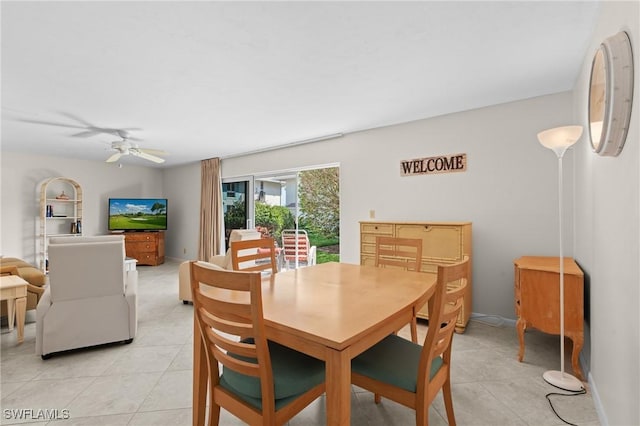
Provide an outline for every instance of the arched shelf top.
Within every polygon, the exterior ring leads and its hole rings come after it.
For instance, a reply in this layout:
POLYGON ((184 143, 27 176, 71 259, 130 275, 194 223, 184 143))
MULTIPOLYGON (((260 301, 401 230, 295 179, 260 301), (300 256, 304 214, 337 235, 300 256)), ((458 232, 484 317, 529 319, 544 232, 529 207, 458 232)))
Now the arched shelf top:
POLYGON ((66 201, 68 200, 58 199, 55 197, 47 197, 47 188, 55 182, 61 182, 71 186, 74 188, 75 194, 74 199, 70 199, 69 201, 82 200, 82 189, 79 183, 71 178, 63 177, 53 177, 47 179, 42 182, 40 187, 41 189, 40 196, 41 194, 41 199, 46 199, 62 201, 66 201))

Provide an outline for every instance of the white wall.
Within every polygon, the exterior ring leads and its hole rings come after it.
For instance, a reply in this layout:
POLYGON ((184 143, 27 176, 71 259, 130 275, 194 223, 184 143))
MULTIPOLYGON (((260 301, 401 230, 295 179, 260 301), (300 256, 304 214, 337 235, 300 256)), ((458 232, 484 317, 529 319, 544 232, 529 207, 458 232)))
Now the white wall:
POLYGON ((3 151, 1 159, 1 188, 0 251, 1 255, 21 257, 30 262, 35 262, 37 218, 39 214, 39 184, 49 177, 64 176, 75 180, 81 185, 83 192, 83 235, 99 235, 108 233, 108 197, 163 197, 162 170, 155 168, 131 166, 120 168, 101 162, 13 153, 3 151))
POLYGON ((600 17, 575 89, 575 122, 587 127, 588 91, 592 57, 602 40, 624 29, 630 34, 634 57, 635 88, 632 109, 632 120, 624 149, 618 157, 601 157, 593 154, 587 141, 576 149, 575 257, 585 272, 585 280, 589 310, 587 314, 587 340, 583 354, 589 366, 592 389, 599 396, 601 420, 603 425, 640 425, 640 288, 640 226, 640 147, 640 60, 640 2, 603 2, 600 17))
MULTIPOLYGON (((514 318, 513 260, 522 255, 557 255, 557 161, 555 155, 538 144, 536 133, 542 130, 571 122, 572 100, 570 93, 563 93, 347 135, 343 138, 247 156, 222 160, 223 178, 329 163, 340 163, 341 227, 341 255, 344 262, 359 263, 359 221, 369 219, 369 210, 375 210, 378 220, 473 221, 473 311, 514 318), (456 153, 468 153, 468 171, 464 173, 406 177, 400 177, 400 160, 456 153)), ((574 154, 570 150, 565 157, 566 185, 570 190, 574 154)), ((571 218, 571 199, 567 196, 566 217, 571 218)), ((572 238, 570 227, 566 233, 567 248, 572 238)))
POLYGON ((163 172, 164 194, 169 201, 170 214, 165 242, 166 256, 179 259, 192 260, 197 259, 199 243, 201 181, 201 171, 200 162, 167 169, 163 172))

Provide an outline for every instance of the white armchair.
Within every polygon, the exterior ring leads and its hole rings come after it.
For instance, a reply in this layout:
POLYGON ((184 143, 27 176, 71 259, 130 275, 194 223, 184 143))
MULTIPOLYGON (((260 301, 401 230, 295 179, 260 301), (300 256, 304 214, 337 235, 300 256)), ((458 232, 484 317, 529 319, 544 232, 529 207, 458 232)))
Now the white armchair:
MULTIPOLYGON (((192 301, 192 298, 190 285, 189 260, 181 264, 179 268, 179 299, 182 300, 185 304, 192 301)), ((258 231, 254 229, 236 229, 231 231, 229 238, 229 244, 236 241, 252 240, 261 238, 262 234, 258 231)), ((208 263, 222 269, 229 270, 233 270, 231 255, 231 251, 229 248, 225 255, 217 255, 213 256, 209 259, 208 263)))
POLYGON ((137 333, 137 271, 125 271, 125 257, 124 236, 113 236, 51 238, 48 246, 49 262, 49 283, 37 306, 36 315, 36 354, 46 359, 53 353, 120 341, 130 343, 137 333))

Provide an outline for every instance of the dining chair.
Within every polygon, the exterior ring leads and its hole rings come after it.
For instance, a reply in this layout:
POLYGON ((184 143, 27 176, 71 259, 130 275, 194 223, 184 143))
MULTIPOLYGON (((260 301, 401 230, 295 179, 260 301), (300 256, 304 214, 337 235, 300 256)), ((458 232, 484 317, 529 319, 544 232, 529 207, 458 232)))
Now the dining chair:
POLYGON ((192 261, 190 267, 191 284, 196 321, 201 332, 196 338, 201 338, 205 349, 208 368, 209 398, 209 426, 219 424, 220 408, 225 409, 250 425, 282 425, 325 392, 325 364, 321 361, 266 339, 263 315, 261 273, 230 271, 210 268, 200 262, 192 261))
POLYGON ((230 248, 231 252, 232 267, 234 271, 269 271, 275 274, 278 270, 276 256, 275 240, 270 237, 256 239, 231 242, 230 248))
MULTIPOLYGON (((422 239, 377 236, 375 250, 375 267, 389 267, 405 269, 405 270, 421 272, 422 244, 422 239)), ((417 311, 422 307, 416 307, 413 313, 412 319, 410 323, 411 337, 412 342, 418 343, 417 332, 417 311)))
POLYGON ((351 379, 353 384, 375 393, 375 402, 380 403, 380 395, 416 411, 416 425, 428 425, 428 414, 429 406, 442 388, 448 422, 450 426, 456 425, 454 414, 450 380, 451 346, 457 316, 461 308, 468 277, 468 258, 461 262, 445 266, 438 266, 438 275, 432 310, 430 314, 428 331, 423 346, 394 335, 390 335, 352 360, 352 370, 351 379), (461 280, 461 286, 447 292, 448 284, 461 280))

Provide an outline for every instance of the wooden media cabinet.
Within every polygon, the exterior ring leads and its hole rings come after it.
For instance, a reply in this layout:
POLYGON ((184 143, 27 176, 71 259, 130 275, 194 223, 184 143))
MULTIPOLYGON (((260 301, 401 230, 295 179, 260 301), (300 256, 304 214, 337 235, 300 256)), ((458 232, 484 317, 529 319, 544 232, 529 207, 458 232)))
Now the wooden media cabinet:
POLYGON ((164 263, 165 253, 165 239, 163 231, 155 231, 151 232, 124 232, 126 256, 137 259, 137 265, 148 265, 155 266, 164 263))

